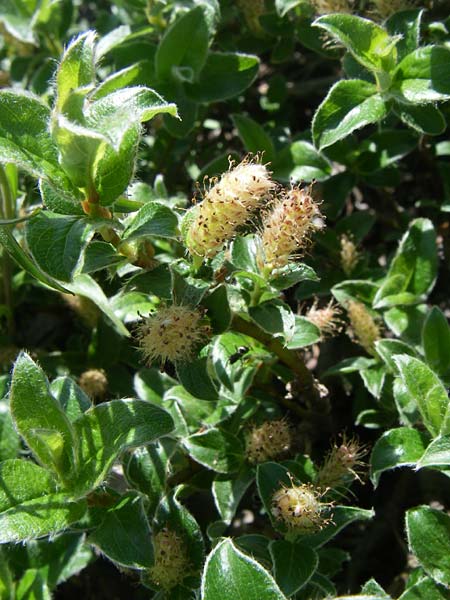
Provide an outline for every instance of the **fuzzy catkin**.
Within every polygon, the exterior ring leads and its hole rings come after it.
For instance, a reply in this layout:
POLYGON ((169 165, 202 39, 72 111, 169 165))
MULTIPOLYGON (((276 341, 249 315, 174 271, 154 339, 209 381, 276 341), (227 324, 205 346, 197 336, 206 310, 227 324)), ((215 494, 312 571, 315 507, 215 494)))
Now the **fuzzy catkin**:
POLYGON ((318 308, 317 299, 306 314, 306 318, 320 329, 322 339, 327 337, 331 337, 338 334, 340 332, 342 325, 340 318, 341 312, 340 308, 331 300, 324 308, 318 308))
POLYGON ((314 483, 320 488, 325 490, 329 488, 335 489, 344 486, 358 477, 357 469, 365 464, 360 460, 366 453, 365 447, 360 444, 356 438, 348 440, 344 437, 342 442, 339 446, 335 445, 329 453, 318 472, 314 483))
POLYGON ((246 441, 246 454, 248 461, 254 464, 281 457, 287 453, 292 448, 293 440, 292 429, 289 423, 284 419, 268 421, 259 426, 252 429, 247 436, 246 441))
POLYGON ((263 226, 261 236, 261 246, 262 254, 259 258, 260 266, 265 270, 272 270, 286 266, 293 255, 301 256, 310 243, 310 234, 314 231, 323 227, 323 223, 318 206, 310 194, 310 190, 297 188, 293 188, 281 196, 275 203, 271 211, 267 213, 263 221, 263 226))
POLYGON ((346 307, 352 331, 358 344, 364 348, 366 352, 372 355, 376 353, 374 344, 380 337, 380 328, 372 316, 367 309, 364 304, 356 301, 349 301, 346 307))
POLYGON ((186 237, 186 244, 190 253, 204 258, 212 258, 222 249, 226 242, 234 237, 238 228, 246 224, 252 214, 270 194, 276 185, 271 179, 266 166, 256 161, 246 159, 222 175, 220 179, 214 183, 205 194, 203 201, 191 209, 189 227, 186 237))
POLYGON ((154 564, 149 570, 150 577, 157 585, 166 590, 169 590, 180 584, 188 573, 190 565, 186 548, 182 539, 173 531, 166 527, 154 535, 153 540, 155 555, 154 564))
POLYGON ((108 388, 108 380, 105 371, 102 369, 90 369, 81 373, 78 384, 88 396, 93 399, 101 399, 106 396, 108 388))
POLYGON ((320 529, 330 522, 324 515, 323 510, 331 504, 321 502, 321 493, 314 489, 313 485, 305 484, 297 485, 292 485, 291 487, 283 486, 272 496, 272 514, 276 519, 281 521, 292 531, 299 534, 311 533, 320 529))
POLYGON ((153 361, 158 360, 163 364, 167 361, 178 363, 188 361, 193 355, 196 348, 209 335, 209 327, 204 322, 204 315, 199 310, 180 305, 174 305, 163 307, 153 314, 146 318, 144 322, 138 326, 137 333, 141 350, 149 366, 153 361))

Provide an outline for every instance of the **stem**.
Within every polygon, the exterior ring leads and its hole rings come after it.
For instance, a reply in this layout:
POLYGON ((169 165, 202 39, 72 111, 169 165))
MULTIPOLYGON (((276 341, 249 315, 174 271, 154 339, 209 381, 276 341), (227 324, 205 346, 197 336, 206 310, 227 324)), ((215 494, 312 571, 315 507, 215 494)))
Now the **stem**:
POLYGON ((296 376, 302 392, 318 396, 313 376, 306 366, 303 360, 296 351, 285 348, 282 343, 264 331, 252 322, 246 320, 238 315, 234 315, 232 322, 232 329, 254 338, 264 344, 268 350, 272 352, 278 357, 280 361, 291 369, 296 376))
MULTIPOLYGON (((3 251, 2 262, 2 277, 3 297, 4 303, 7 307, 7 327, 8 335, 12 338, 15 328, 13 310, 12 275, 12 264, 10 258, 4 249, 3 251)), ((14 201, 4 167, 0 165, 0 214, 3 219, 10 220, 14 218, 14 201)))

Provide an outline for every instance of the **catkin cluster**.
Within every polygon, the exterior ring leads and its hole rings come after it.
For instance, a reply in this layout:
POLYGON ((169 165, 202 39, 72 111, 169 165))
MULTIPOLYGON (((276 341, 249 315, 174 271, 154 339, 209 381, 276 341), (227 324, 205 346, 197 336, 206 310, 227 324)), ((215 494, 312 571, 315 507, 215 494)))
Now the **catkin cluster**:
POLYGON ((189 227, 186 236, 186 244, 190 253, 204 258, 210 258, 216 255, 223 247, 226 242, 234 237, 238 229, 247 223, 252 214, 259 208, 276 186, 265 165, 250 159, 246 159, 222 175, 209 189, 205 194, 202 202, 192 208, 187 217, 189 227))

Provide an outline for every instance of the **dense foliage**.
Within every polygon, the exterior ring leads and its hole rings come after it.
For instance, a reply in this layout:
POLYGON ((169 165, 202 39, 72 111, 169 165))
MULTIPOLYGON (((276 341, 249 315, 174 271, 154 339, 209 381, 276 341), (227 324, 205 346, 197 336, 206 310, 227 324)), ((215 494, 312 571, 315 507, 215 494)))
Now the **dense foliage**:
POLYGON ((450 383, 449 268, 450 238, 450 142, 446 128, 450 115, 450 12, 447 0, 420 3, 410 0, 104 0, 4 0, 0 4, 0 346, 0 599, 151 598, 158 600, 309 600, 325 598, 440 600, 450 599, 450 406, 446 386, 450 383))

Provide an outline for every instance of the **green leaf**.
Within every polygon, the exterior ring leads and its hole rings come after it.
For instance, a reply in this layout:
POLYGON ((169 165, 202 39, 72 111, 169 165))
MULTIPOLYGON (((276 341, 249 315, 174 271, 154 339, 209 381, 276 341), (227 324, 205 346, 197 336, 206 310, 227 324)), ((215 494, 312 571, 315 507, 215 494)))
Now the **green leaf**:
POLYGON ((391 36, 401 36, 396 46, 399 59, 419 48, 420 36, 420 30, 422 18, 424 10, 420 8, 414 9, 402 10, 391 15, 387 20, 384 25, 391 36))
POLYGON ((254 472, 246 465, 230 480, 227 475, 218 475, 215 479, 212 486, 212 492, 216 507, 223 522, 229 525, 234 517, 239 504, 242 498, 254 479, 254 472))
POLYGON ((352 358, 344 359, 331 368, 327 369, 323 375, 323 377, 326 377, 339 374, 345 374, 359 372, 372 366, 376 364, 376 360, 365 357, 354 357, 352 358))
POLYGON ((395 65, 397 53, 395 46, 399 39, 390 37, 385 29, 372 21, 354 15, 337 13, 321 16, 312 24, 324 29, 346 48, 354 57, 357 61, 371 71, 390 71, 395 65))
POLYGON ((177 238, 178 219, 176 215, 169 207, 157 202, 148 202, 142 207, 129 223, 123 234, 122 239, 129 241, 146 236, 152 236, 172 238, 177 238))
POLYGON ((406 515, 406 530, 410 549, 417 557, 426 573, 437 582, 447 586, 450 579, 450 518, 447 514, 431 508, 427 506, 423 506, 408 511, 406 515))
POLYGON ((450 591, 442 586, 436 584, 432 579, 426 578, 411 586, 400 596, 398 600, 450 600, 450 591))
POLYGON ((157 78, 161 80, 175 79, 179 81, 185 81, 194 82, 205 63, 207 55, 209 42, 209 34, 204 12, 202 7, 198 6, 181 16, 166 32, 158 47, 155 58, 155 70, 157 78))
POLYGON ((238 269, 251 272, 258 274, 259 270, 258 266, 256 262, 256 258, 258 251, 257 239, 252 234, 244 237, 237 237, 233 242, 231 248, 231 263, 238 269))
POLYGON ((426 449, 417 464, 417 468, 429 467, 433 467, 437 468, 442 467, 450 467, 450 436, 446 435, 444 436, 440 436, 433 440, 426 449))
POLYGON ((287 341, 286 347, 291 350, 295 350, 317 343, 321 338, 321 333, 319 328, 305 317, 295 315, 294 330, 292 337, 287 341))
POLYGON ((422 134, 431 135, 438 135, 444 132, 446 128, 446 121, 442 112, 436 107, 432 105, 410 105, 399 103, 394 107, 394 111, 405 124, 422 134))
POLYGON ((91 407, 91 403, 88 397, 80 387, 76 384, 74 380, 67 376, 62 376, 55 379, 50 386, 50 392, 59 402, 70 421, 74 421, 79 417, 87 410, 91 407))
POLYGON ((0 543, 11 542, 17 542, 55 533, 66 528, 72 523, 80 519, 86 510, 86 504, 84 500, 75 501, 66 494, 58 493, 54 481, 49 472, 30 461, 22 460, 7 460, 0 464, 0 543))
MULTIPOLYGON (((13 423, 7 402, 4 400, 0 402, 0 462, 9 459, 17 458, 20 448, 20 439, 14 427, 13 423)), ((0 585, 0 591, 1 589, 1 583, 0 585)))
POLYGON ((151 539, 151 531, 144 507, 144 498, 137 493, 132 491, 121 497, 117 504, 108 509, 100 525, 90 534, 88 541, 95 546, 111 560, 123 566, 135 569, 143 569, 151 567, 153 563, 153 547, 151 539))
POLYGON ((382 96, 378 93, 375 85, 361 80, 341 80, 334 85, 315 113, 312 124, 313 139, 317 148, 321 150, 348 136, 352 132, 368 124, 378 122, 386 116, 387 110, 382 96))
POLYGON ((190 99, 200 103, 208 103, 223 100, 237 96, 250 86, 257 75, 259 67, 259 60, 256 56, 245 54, 232 53, 210 52, 205 65, 200 74, 198 82, 192 85, 185 85, 187 95, 190 99))
POLYGON ((450 57, 450 50, 442 46, 431 45, 420 48, 409 54, 399 63, 394 73, 392 86, 389 91, 401 102, 416 104, 423 104, 450 99, 450 74, 448 68, 450 57))
POLYGON ((218 399, 218 392, 208 372, 208 362, 206 356, 201 358, 184 363, 178 364, 176 368, 179 381, 188 392, 197 398, 210 401, 214 401, 218 399))
POLYGON ((37 177, 41 177, 64 189, 69 185, 67 178, 61 170, 58 161, 57 151, 48 129, 48 124, 50 117, 50 109, 40 98, 24 91, 6 89, 0 92, 0 163, 13 163, 37 177))
POLYGON ((426 427, 433 436, 450 433, 450 406, 447 392, 444 386, 436 374, 423 362, 415 358, 405 355, 398 355, 395 359, 401 378, 409 393, 416 402, 426 427))
POLYGON ((426 361, 435 372, 440 375, 446 374, 450 368, 450 327, 446 318, 442 312, 438 307, 433 307, 427 315, 422 332, 422 340, 426 361))
POLYGON ((0 242, 12 259, 23 269, 39 281, 50 288, 67 294, 67 289, 54 280, 40 269, 30 257, 21 247, 7 227, 0 227, 0 242))
POLYGON ((43 573, 36 569, 27 569, 18 583, 15 596, 16 600, 51 600, 51 595, 50 590, 44 578, 43 573))
POLYGON ((391 372, 398 375, 398 370, 393 357, 399 354, 407 354, 411 356, 416 356, 414 349, 409 345, 399 340, 393 339, 383 339, 375 342, 375 347, 377 352, 391 372))
POLYGON ((85 412, 74 424, 80 440, 79 459, 79 468, 77 488, 84 491, 95 488, 102 483, 117 457, 124 449, 145 445, 162 436, 171 432, 174 426, 172 418, 166 411, 145 401, 129 399, 127 400, 115 400, 98 405, 85 412))
POLYGON ((288 305, 279 300, 269 300, 249 309, 249 314, 252 319, 256 323, 265 331, 277 337, 282 337, 286 343, 290 342, 294 335, 296 323, 294 314, 288 305))
POLYGON ((0 15, 0 23, 2 23, 9 34, 18 40, 26 44, 36 44, 36 39, 33 30, 31 26, 33 14, 36 9, 37 4, 36 0, 3 0, 0 15))
POLYGON ((368 280, 347 280, 335 285, 331 290, 332 294, 340 304, 345 306, 349 300, 354 300, 371 305, 378 289, 378 285, 368 280))
POLYGON ((222 429, 212 428, 204 432, 191 435, 183 441, 183 444, 193 459, 197 462, 219 473, 228 473, 238 471, 242 465, 244 459, 243 448, 239 439, 235 436, 222 429))
POLYGON ((313 180, 322 181, 328 179, 331 174, 331 166, 327 159, 316 150, 313 145, 306 141, 301 140, 297 140, 279 152, 272 166, 274 173, 274 177, 283 181, 304 181, 309 182, 313 180))
POLYGON ((313 549, 308 546, 283 540, 277 540, 271 542, 269 547, 274 566, 274 577, 284 594, 288 597, 292 596, 308 582, 316 570, 319 562, 317 554, 313 549))
POLYGON ((235 600, 240 597, 249 600, 287 600, 270 574, 255 560, 238 549, 230 539, 225 539, 216 546, 208 557, 206 562, 202 579, 201 596, 203 600, 235 600))
POLYGON ((55 471, 62 481, 70 480, 76 464, 77 441, 74 430, 58 401, 51 395, 47 378, 44 373, 32 360, 26 353, 20 353, 16 361, 13 372, 10 396, 10 404, 11 412, 16 428, 40 462, 55 471))
POLYGON ((405 427, 401 427, 386 432, 379 438, 373 448, 371 456, 371 479, 374 485, 377 486, 382 473, 391 469, 407 466, 415 466, 422 456, 425 450, 427 443, 427 436, 415 429, 405 427))
POLYGON ((272 162, 274 155, 274 147, 273 142, 270 136, 259 123, 247 116, 239 114, 235 114, 231 116, 235 126, 247 152, 255 154, 263 152, 264 161, 272 162))
POLYGON ((26 224, 26 240, 33 257, 40 267, 52 277, 65 282, 70 282, 81 269, 84 250, 95 233, 95 223, 91 223, 89 219, 72 216, 64 216, 47 211, 38 214, 26 224))
POLYGON ((225 332, 230 326, 232 315, 228 299, 227 288, 225 285, 219 285, 214 291, 203 299, 202 304, 207 310, 208 319, 215 334, 219 334, 225 332))
POLYGON ((323 516, 330 517, 332 523, 317 533, 309 535, 302 536, 301 541, 315 548, 319 548, 323 546, 336 536, 343 529, 355 521, 363 521, 372 519, 375 514, 373 510, 363 509, 358 507, 342 506, 337 505, 325 512, 323 516))
POLYGON ((274 278, 270 280, 270 285, 279 290, 285 290, 302 281, 320 281, 314 270, 308 265, 301 263, 290 263, 281 269, 277 270, 274 278))
POLYGON ((411 222, 408 230, 401 240, 395 256, 392 261, 387 275, 386 282, 377 293, 373 302, 374 308, 379 308, 392 305, 393 302, 402 304, 402 294, 406 292, 417 302, 426 297, 433 287, 436 279, 438 258, 437 256, 436 235, 432 222, 428 219, 419 218, 411 222))
POLYGON ((421 342, 421 333, 423 325, 428 309, 426 305, 422 304, 417 306, 405 307, 393 307, 384 313, 384 318, 387 325, 392 332, 397 336, 402 338, 408 343, 418 346, 421 342))
POLYGON ((57 95, 55 107, 56 111, 65 112, 66 104, 73 92, 79 88, 87 88, 86 93, 95 81, 95 61, 94 56, 95 32, 91 31, 87 31, 72 40, 66 49, 63 56, 56 75, 56 89, 57 95))
POLYGON ((112 322, 116 331, 121 335, 125 337, 129 337, 130 333, 123 324, 121 320, 116 316, 108 300, 103 291, 94 279, 87 274, 83 273, 75 277, 71 283, 67 283, 66 286, 69 291, 75 294, 83 296, 93 301, 97 306, 112 322))

